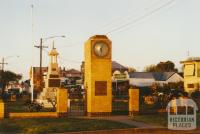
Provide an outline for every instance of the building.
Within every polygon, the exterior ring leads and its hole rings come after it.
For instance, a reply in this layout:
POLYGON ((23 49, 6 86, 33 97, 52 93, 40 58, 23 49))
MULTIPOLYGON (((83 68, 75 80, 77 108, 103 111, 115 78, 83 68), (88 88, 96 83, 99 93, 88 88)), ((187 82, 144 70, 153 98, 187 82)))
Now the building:
POLYGON ((60 68, 60 73, 61 77, 67 78, 72 77, 76 77, 81 78, 82 77, 82 73, 79 71, 75 69, 71 69, 65 70, 65 68, 61 69, 60 68))
POLYGON ((184 80, 184 87, 185 91, 190 93, 196 91, 194 90, 199 90, 200 86, 200 58, 190 58, 184 61, 181 61, 181 64, 183 64, 184 80))
POLYGON ((112 61, 112 85, 113 95, 119 94, 117 95, 123 95, 128 94, 129 83, 129 79, 128 68, 122 65, 115 61, 112 61))
POLYGON ((142 87, 149 87, 153 85, 154 83, 158 83, 161 87, 164 84, 173 83, 171 82, 175 83, 178 82, 183 81, 183 79, 178 73, 174 72, 132 72, 134 73, 129 73, 129 83, 131 86, 142 87))

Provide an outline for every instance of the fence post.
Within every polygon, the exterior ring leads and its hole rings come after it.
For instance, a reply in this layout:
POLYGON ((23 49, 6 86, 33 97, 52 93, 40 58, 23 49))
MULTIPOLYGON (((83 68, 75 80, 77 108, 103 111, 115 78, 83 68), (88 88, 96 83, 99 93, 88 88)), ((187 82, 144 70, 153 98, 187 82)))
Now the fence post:
POLYGON ((3 101, 1 99, 0 102, 0 119, 6 118, 5 117, 5 105, 3 101))
POLYGON ((68 103, 68 94, 67 89, 61 88, 60 87, 57 91, 57 106, 56 104, 57 108, 56 106, 56 112, 57 112, 59 117, 66 117, 67 115, 67 111, 68 111, 67 107, 68 103))
POLYGON ((129 116, 133 116, 134 114, 139 112, 139 89, 134 89, 130 88, 129 91, 129 116))

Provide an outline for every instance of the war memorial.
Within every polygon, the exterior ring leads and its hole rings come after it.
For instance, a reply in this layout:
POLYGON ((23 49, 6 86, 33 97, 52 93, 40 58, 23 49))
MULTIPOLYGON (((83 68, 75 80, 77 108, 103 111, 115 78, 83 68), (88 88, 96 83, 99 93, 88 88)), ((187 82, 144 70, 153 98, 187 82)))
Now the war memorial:
MULTIPOLYGON (((28 105, 34 107, 28 111, 15 112, 9 109, 6 102, 0 101, 0 118, 4 119, 8 118, 13 119, 26 119, 49 118, 49 120, 56 118, 63 118, 67 120, 76 119, 95 119, 116 121, 127 124, 140 128, 140 129, 128 128, 120 130, 106 131, 99 132, 97 131, 85 132, 88 133, 142 133, 140 132, 148 133, 152 132, 159 133, 173 133, 186 132, 182 130, 195 130, 196 128, 196 112, 198 109, 197 105, 192 100, 186 102, 187 98, 177 99, 172 100, 164 109, 159 109, 157 112, 155 108, 144 109, 144 104, 152 105, 155 101, 152 96, 147 96, 143 99, 140 92, 143 92, 137 88, 131 87, 126 92, 113 94, 112 79, 111 80, 112 72, 112 41, 105 35, 94 35, 87 40, 84 45, 84 94, 76 94, 72 93, 66 88, 62 86, 60 81, 59 66, 57 60, 59 54, 54 45, 48 54, 49 54, 49 62, 47 74, 43 77, 44 85, 41 91, 37 92, 37 96, 34 97, 34 101, 28 105), (142 123, 134 122, 136 121, 131 122, 130 118, 134 118, 141 114, 168 114, 168 128, 171 130, 161 127, 153 127, 142 123), (189 117, 178 116, 179 109, 178 106, 182 106, 187 104, 188 106, 186 112, 195 114, 189 117), (185 124, 176 122, 177 117, 178 118, 184 119, 191 126, 186 126, 185 124), (41 111, 42 108, 50 110, 41 111), (142 129, 145 125, 147 129, 142 129), (37 107, 41 107, 41 109, 37 109, 37 107), (193 112, 190 111, 192 107, 193 112)), ((31 75, 32 79, 33 81, 33 75, 31 75)))

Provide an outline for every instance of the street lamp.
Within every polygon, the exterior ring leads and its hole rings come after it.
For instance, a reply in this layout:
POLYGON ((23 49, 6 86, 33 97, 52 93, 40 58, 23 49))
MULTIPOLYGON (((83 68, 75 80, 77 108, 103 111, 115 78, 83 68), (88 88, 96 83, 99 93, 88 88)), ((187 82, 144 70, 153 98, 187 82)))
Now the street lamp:
MULTIPOLYGON (((46 38, 40 38, 40 45, 39 46, 35 46, 35 47, 40 49, 40 88, 44 87, 42 85, 43 78, 42 69, 42 50, 43 48, 47 48, 47 46, 43 46, 43 43, 47 40, 60 37, 60 38, 64 38, 67 36, 63 35, 59 35, 61 36, 50 36, 46 38)), ((32 88, 32 102, 33 100, 33 86, 32 88)))

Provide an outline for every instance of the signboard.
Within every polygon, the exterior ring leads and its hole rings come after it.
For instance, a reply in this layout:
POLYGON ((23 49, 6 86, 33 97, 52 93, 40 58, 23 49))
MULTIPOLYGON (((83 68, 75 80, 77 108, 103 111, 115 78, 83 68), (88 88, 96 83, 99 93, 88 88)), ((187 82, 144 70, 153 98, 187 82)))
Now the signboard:
POLYGON ((60 87, 60 79, 49 79, 49 87, 60 87))
POLYGON ((114 74, 114 79, 117 80, 126 80, 127 79, 127 75, 124 73, 120 73, 122 74, 114 74))
POLYGON ((95 96, 106 96, 107 94, 107 81, 95 81, 95 96))

